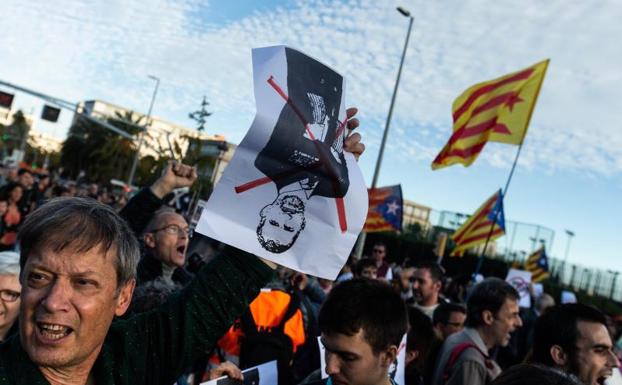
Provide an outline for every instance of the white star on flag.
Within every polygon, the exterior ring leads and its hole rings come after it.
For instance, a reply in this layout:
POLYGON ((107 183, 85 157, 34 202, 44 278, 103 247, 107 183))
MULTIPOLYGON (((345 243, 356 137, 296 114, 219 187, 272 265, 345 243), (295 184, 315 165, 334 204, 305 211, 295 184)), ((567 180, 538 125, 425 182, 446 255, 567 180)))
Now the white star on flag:
POLYGON ((399 205, 398 205, 395 200, 387 205, 388 208, 387 213, 390 214, 397 215, 397 210, 399 209, 399 205))

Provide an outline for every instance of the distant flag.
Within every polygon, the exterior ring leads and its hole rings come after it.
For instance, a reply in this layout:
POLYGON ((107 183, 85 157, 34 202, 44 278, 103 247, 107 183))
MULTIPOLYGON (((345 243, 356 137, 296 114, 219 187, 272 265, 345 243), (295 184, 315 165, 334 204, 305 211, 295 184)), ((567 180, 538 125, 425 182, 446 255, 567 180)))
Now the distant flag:
POLYGON ((505 223, 503 207, 503 196, 501 190, 499 190, 483 204, 478 209, 450 238, 456 243, 456 248, 452 251, 451 256, 463 256, 465 251, 478 245, 485 243, 490 233, 490 241, 497 239, 505 234, 505 223))
POLYGON ((523 70, 489 81, 477 84, 469 88, 455 100, 452 107, 453 119, 453 133, 447 143, 432 163, 432 170, 460 163, 467 167, 473 163, 488 141, 498 142, 517 145, 521 144, 527 131, 528 126, 549 61, 547 59, 523 70))
POLYGON ((402 231, 403 205, 401 185, 399 185, 385 187, 372 189, 368 189, 369 201, 369 206, 368 215, 364 226, 363 231, 368 232, 395 231, 402 231))
POLYGON ((544 245, 542 247, 529 256, 526 262, 525 266, 526 270, 532 272, 532 282, 539 282, 544 280, 549 277, 549 269, 548 260, 547 256, 545 252, 544 245))

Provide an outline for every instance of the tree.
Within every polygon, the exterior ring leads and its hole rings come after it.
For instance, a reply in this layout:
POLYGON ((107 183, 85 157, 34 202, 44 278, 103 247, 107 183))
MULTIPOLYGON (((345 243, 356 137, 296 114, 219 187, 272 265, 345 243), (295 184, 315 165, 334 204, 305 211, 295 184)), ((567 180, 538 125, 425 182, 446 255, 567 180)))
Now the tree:
POLYGON ((204 95, 201 105, 201 109, 196 111, 189 114, 189 118, 196 121, 199 124, 197 128, 198 131, 201 132, 205 129, 206 118, 212 115, 212 112, 208 112, 206 108, 209 104, 205 96, 204 95))
POLYGON ((2 139, 0 142, 0 152, 2 153, 3 157, 10 153, 15 149, 20 149, 22 145, 22 141, 26 141, 30 126, 24 114, 21 110, 19 110, 12 115, 12 123, 8 125, 0 125, 0 134, 2 139))

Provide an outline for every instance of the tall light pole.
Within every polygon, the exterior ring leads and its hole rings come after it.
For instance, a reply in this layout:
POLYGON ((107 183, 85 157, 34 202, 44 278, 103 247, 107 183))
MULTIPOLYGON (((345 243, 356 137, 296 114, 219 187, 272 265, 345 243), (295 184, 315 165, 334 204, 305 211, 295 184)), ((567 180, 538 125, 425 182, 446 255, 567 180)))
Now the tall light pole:
MULTIPOLYGON (((139 140, 136 153, 133 162, 127 182, 128 186, 132 186, 136 170, 140 156, 140 150, 142 146, 144 139, 144 132, 140 132, 139 135, 139 140)), ((159 86, 160 80, 158 77, 152 75, 148 75, 148 77, 156 82, 147 115, 147 120, 144 131, 146 131, 147 131, 151 124, 151 115, 155 100, 159 86)))
MULTIPOLYGON (((389 110, 382 138, 371 186, 372 189, 376 188, 379 173, 383 157, 386 141, 391 120, 403 66, 414 19, 409 11, 402 7, 397 7, 398 12, 409 19, 409 25, 397 75, 389 110)), ((359 236, 356 248, 356 253, 358 257, 362 256, 366 235, 363 231, 359 236)))
POLYGON ((566 233, 568 237, 567 242, 564 260, 566 261, 568 258, 570 246, 571 239, 575 236, 575 234, 574 232, 569 230, 565 230, 566 233))
POLYGON ((409 24, 405 42, 396 80, 393 93, 387 118, 384 131, 376 164, 372 184, 372 189, 376 187, 378 177, 383 157, 385 145, 390 125, 392 114, 400 80, 403 66, 414 19, 411 15, 410 12, 402 7, 397 7, 398 12, 409 19, 409 24))

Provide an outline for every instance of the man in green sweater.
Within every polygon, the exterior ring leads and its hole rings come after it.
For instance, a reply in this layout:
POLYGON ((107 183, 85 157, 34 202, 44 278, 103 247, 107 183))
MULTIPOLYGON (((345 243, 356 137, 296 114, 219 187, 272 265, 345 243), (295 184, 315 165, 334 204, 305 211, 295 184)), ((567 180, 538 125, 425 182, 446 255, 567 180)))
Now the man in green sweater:
MULTIPOLYGON (((172 384, 194 360, 213 346, 271 278, 275 264, 230 247, 199 272, 190 284, 157 309, 126 320, 112 320, 117 316, 123 315, 131 302, 139 253, 138 244, 129 226, 112 208, 90 199, 72 198, 57 198, 42 206, 29 215, 20 232, 22 297, 20 311, 20 333, 0 346, 0 384, 105 385, 172 384)), ((364 150, 358 134, 352 134, 343 146, 358 157, 364 150)), ((351 119, 349 129, 358 126, 356 119, 351 119)))

